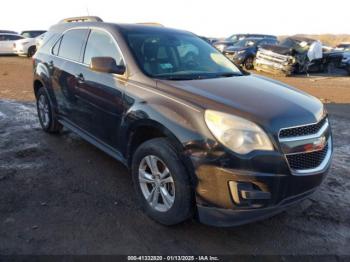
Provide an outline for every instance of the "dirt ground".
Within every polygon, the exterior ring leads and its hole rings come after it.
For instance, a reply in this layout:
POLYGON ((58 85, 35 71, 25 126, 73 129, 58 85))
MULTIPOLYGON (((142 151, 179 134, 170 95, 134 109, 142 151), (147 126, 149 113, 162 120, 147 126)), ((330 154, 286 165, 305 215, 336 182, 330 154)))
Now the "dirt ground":
POLYGON ((33 99, 31 80, 31 61, 25 58, 7 57, 0 57, 0 254, 201 254, 216 254, 291 255, 320 254, 350 255, 350 88, 350 77, 314 77, 310 78, 300 77, 281 78, 280 80, 296 86, 314 95, 332 102, 327 105, 334 134, 334 157, 332 166, 328 176, 318 191, 301 203, 274 217, 259 222, 232 228, 218 228, 202 225, 195 221, 190 221, 174 227, 164 227, 150 220, 140 209, 133 193, 131 178, 127 170, 119 163, 72 133, 65 131, 58 135, 48 135, 40 130, 33 99))
MULTIPOLYGON (((0 57, 0 99, 13 99, 19 101, 33 101, 34 99, 31 82, 32 76, 32 60, 27 58, 10 56, 8 57, 0 57)), ((294 77, 284 77, 274 76, 275 79, 296 87, 319 98, 324 102, 329 103, 350 103, 350 76, 334 76, 330 77, 328 76, 316 75, 308 77, 304 75, 294 77)), ((265 74, 265 76, 271 77, 271 75, 265 74)), ((258 72, 252 71, 253 74, 258 72)))

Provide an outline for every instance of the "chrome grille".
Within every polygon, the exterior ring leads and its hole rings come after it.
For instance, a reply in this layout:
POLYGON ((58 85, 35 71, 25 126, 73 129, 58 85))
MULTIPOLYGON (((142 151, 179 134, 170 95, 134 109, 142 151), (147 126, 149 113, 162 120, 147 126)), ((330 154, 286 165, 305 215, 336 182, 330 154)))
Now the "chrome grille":
POLYGON ((332 143, 328 120, 326 117, 316 123, 302 126, 286 128, 281 129, 279 133, 279 140, 289 166, 292 172, 296 174, 304 174, 318 172, 325 169, 330 160, 332 152, 332 143))
POLYGON ((286 156, 289 163, 290 168, 294 170, 299 170, 312 169, 316 168, 321 165, 327 154, 328 150, 328 146, 329 145, 325 146, 323 150, 307 153, 303 153, 288 155, 286 156))
POLYGON ((301 136, 316 134, 323 126, 325 123, 327 119, 328 118, 323 118, 322 120, 315 124, 307 125, 299 127, 290 128, 286 129, 282 129, 280 132, 279 137, 282 138, 294 137, 301 136))

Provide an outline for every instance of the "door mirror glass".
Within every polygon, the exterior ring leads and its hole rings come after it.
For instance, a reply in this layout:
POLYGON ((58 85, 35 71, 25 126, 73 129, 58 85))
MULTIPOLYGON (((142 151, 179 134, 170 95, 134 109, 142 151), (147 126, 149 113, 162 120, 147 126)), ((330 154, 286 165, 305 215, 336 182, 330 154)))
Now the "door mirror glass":
POLYGON ((90 69, 94 71, 108 73, 112 73, 121 75, 124 74, 124 73, 126 69, 124 65, 117 65, 115 59, 111 57, 93 57, 91 58, 90 69))

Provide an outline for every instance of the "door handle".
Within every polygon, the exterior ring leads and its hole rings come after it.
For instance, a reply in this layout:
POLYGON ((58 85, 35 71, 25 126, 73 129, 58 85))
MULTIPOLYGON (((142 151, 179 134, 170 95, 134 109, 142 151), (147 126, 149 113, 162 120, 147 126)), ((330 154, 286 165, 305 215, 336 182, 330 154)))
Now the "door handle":
POLYGON ((85 81, 84 77, 82 73, 76 75, 76 79, 79 84, 86 82, 85 81))

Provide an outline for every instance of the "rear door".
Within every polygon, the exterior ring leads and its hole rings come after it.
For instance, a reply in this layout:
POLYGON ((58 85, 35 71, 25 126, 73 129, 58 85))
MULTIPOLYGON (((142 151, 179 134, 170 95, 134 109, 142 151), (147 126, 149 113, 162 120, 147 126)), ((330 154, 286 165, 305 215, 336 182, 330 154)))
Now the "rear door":
POLYGON ((13 53, 13 42, 11 40, 11 35, 7 34, 2 34, 4 35, 0 35, 0 53, 5 54, 13 53))
POLYGON ((117 149, 119 148, 118 142, 119 130, 124 109, 123 99, 124 89, 124 82, 123 80, 125 76, 108 73, 104 73, 93 71, 89 68, 91 62, 91 58, 96 57, 110 57, 114 59, 117 65, 124 65, 124 61, 120 50, 116 41, 112 35, 103 29, 92 29, 88 38, 84 54, 83 62, 85 66, 81 67, 80 76, 81 81, 78 88, 79 106, 82 113, 81 118, 88 132, 105 143, 117 149))
POLYGON ((8 41, 5 41, 5 48, 7 53, 14 53, 14 45, 17 40, 23 39, 23 37, 21 36, 13 35, 9 35, 8 37, 8 41))
POLYGON ((89 31, 88 29, 71 29, 63 34, 63 35, 56 43, 51 50, 52 54, 52 58, 49 62, 49 66, 52 70, 52 85, 56 98, 60 116, 66 120, 74 124, 79 125, 80 121, 79 117, 82 113, 77 100, 77 89, 80 80, 78 76, 82 69, 82 57, 83 47, 89 31))

